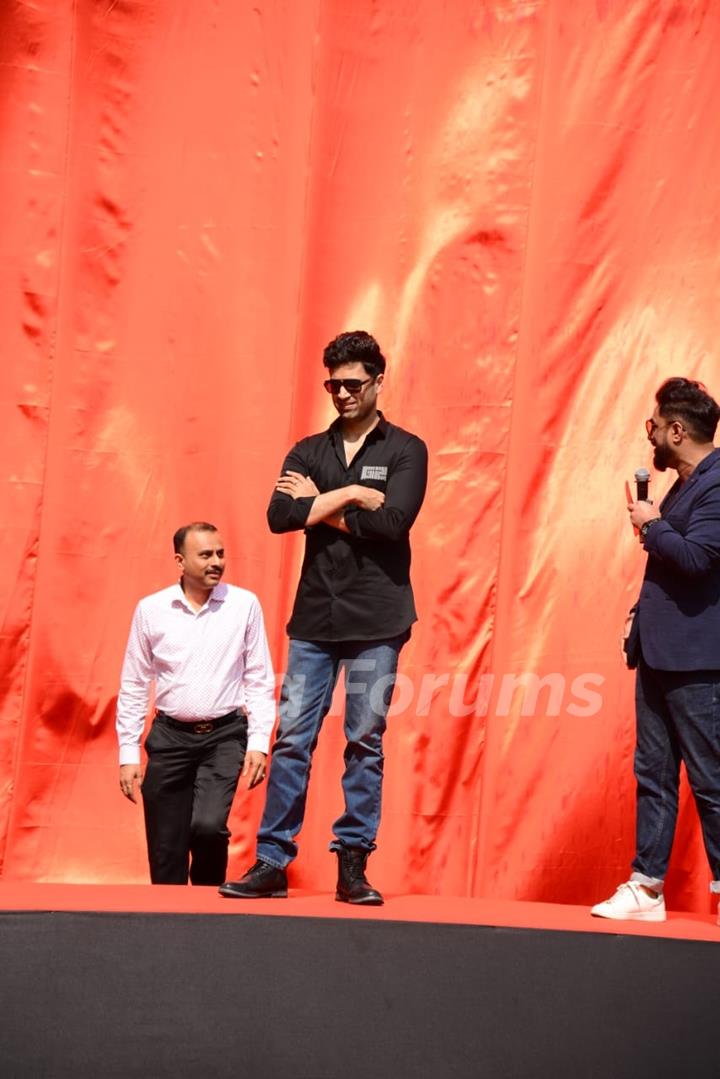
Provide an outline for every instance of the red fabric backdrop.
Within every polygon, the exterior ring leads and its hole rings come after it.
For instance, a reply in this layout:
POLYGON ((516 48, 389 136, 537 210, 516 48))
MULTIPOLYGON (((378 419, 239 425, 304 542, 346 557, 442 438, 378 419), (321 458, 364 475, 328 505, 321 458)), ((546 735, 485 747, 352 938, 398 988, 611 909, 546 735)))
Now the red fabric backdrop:
MULTIPOLYGON (((633 846, 632 678, 618 662, 618 628, 639 584, 643 560, 624 519, 623 480, 650 460, 642 423, 659 380, 677 372, 701 378, 720 393, 720 369, 713 354, 720 270, 718 251, 720 4, 717 0, 411 0, 184 0, 8 0, 0 6, 0 306, 4 555, 1 565, 0 851, 6 880, 145 881, 141 813, 119 795, 113 722, 118 673, 135 600, 175 578, 169 536, 187 518, 206 517, 222 526, 230 555, 229 578, 260 594, 277 668, 285 666, 285 627, 297 575, 302 540, 269 536, 263 516, 286 447, 330 420, 320 364, 321 347, 340 330, 365 327, 377 335, 391 361, 384 407, 390 418, 427 438, 432 482, 414 533, 414 578, 421 620, 403 657, 404 680, 389 730, 385 811, 372 875, 385 889, 590 902, 624 878, 633 846)), ((294 884, 330 888, 329 824, 338 811, 342 731, 335 713, 320 740, 294 884)), ((692 808, 685 798, 669 891, 670 905, 708 909, 707 874, 692 808)), ((232 867, 239 872, 249 861, 263 794, 244 792, 236 800, 232 867)))

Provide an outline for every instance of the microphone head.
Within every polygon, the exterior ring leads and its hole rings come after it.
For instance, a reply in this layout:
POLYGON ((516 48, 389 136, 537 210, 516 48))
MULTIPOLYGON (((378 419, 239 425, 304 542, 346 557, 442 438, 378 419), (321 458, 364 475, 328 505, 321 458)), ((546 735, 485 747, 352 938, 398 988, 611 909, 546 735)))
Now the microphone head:
POLYGON ((640 483, 644 482, 648 482, 650 478, 650 474, 647 468, 640 468, 635 471, 634 476, 635 480, 640 483))

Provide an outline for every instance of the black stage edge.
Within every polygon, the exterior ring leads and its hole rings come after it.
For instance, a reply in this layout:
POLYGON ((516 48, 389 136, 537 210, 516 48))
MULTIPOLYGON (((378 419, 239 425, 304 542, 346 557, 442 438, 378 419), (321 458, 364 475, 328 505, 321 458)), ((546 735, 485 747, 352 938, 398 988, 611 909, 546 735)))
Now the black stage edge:
POLYGON ((720 951, 708 944, 646 937, 349 919, 217 915, 8 912, 0 914, 0 1073, 4 1079, 129 1077, 187 1079, 195 1076, 264 1079, 451 1079, 457 1077, 580 1079, 673 1079, 718 1074, 716 985, 720 951))

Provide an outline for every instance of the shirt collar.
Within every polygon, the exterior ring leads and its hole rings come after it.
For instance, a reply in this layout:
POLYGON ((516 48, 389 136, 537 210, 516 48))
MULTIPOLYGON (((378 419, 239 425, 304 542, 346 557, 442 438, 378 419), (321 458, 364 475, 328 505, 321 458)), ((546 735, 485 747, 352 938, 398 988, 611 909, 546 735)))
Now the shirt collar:
MULTIPOLYGON (((223 603, 227 597, 228 593, 228 585, 223 582, 219 582, 213 589, 210 594, 207 602, 200 610, 204 610, 208 608, 210 604, 217 603, 223 603)), ((191 607, 186 598, 179 582, 170 588, 170 592, 171 606, 181 605, 194 614, 198 613, 191 607)))
POLYGON ((694 472, 699 474, 704 472, 714 464, 717 463, 720 456, 720 448, 715 448, 699 463, 694 472))
MULTIPOLYGON (((380 437, 385 438, 387 435, 389 424, 380 410, 378 410, 378 422, 374 428, 367 434, 366 439, 372 437, 380 437)), ((341 417, 338 416, 331 424, 328 429, 328 433, 331 438, 336 437, 341 437, 341 417)))

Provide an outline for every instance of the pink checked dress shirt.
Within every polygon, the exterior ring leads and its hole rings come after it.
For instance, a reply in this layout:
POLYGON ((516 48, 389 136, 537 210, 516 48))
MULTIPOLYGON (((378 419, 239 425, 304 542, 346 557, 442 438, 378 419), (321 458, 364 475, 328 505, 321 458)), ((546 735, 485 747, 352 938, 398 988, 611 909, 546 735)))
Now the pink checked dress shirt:
POLYGON ((204 606, 196 613, 188 603, 179 583, 141 599, 134 613, 122 671, 116 722, 120 751, 120 764, 140 763, 140 746, 154 681, 156 708, 178 720, 194 721, 222 716, 241 706, 248 712, 248 750, 267 752, 275 714, 275 682, 259 599, 250 591, 220 582, 213 590, 204 606))

